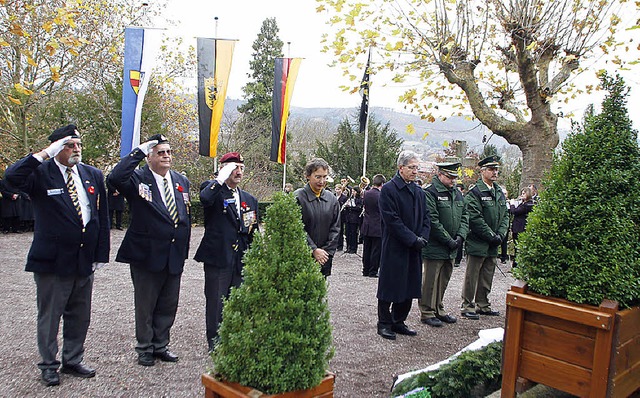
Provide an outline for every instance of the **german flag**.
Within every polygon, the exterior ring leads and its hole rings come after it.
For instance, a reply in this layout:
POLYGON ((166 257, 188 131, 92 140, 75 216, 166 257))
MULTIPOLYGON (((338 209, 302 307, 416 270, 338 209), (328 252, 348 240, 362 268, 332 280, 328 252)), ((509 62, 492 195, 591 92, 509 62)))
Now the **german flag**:
POLYGON ((274 87, 272 101, 272 142, 271 147, 270 160, 282 164, 286 163, 286 125, 289 113, 289 106, 298 72, 301 60, 301 58, 275 58, 275 72, 274 87))
POLYGON ((197 38, 198 87, 199 142, 199 154, 204 156, 215 157, 217 153, 218 138, 231 67, 235 40, 228 40, 204 38, 197 38))

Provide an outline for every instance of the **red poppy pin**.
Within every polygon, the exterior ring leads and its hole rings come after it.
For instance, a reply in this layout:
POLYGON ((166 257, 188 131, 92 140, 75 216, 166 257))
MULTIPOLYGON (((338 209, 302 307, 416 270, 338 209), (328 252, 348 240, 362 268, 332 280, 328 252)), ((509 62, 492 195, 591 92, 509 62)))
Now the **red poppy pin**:
POLYGON ((88 193, 93 195, 95 193, 95 189, 94 186, 89 186, 87 190, 88 190, 88 193))
POLYGON ((241 206, 243 210, 247 210, 248 207, 246 202, 242 201, 244 202, 241 202, 241 206))
POLYGON ((178 184, 176 184, 176 188, 181 194, 184 190, 183 187, 178 184))

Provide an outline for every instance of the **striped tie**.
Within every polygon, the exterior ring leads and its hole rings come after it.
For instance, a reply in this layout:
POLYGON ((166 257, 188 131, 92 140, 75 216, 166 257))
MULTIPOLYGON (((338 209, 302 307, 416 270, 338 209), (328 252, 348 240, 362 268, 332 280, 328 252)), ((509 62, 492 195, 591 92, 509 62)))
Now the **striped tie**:
POLYGON ((173 196, 170 191, 168 181, 165 177, 163 180, 166 205, 170 215, 174 222, 174 223, 178 223, 179 220, 176 205, 173 196))
POLYGON ((82 212, 78 197, 78 195, 72 175, 72 169, 68 167, 66 170, 67 180, 66 178, 66 183, 70 197, 77 212, 78 216, 82 219, 82 212))

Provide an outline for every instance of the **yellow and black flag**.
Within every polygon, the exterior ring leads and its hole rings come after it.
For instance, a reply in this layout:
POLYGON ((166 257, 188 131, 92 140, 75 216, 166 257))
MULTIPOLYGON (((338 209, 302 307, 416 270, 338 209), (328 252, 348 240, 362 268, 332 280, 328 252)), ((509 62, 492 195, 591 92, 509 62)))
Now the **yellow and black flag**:
POLYGON ((235 40, 228 40, 204 38, 197 38, 198 87, 199 142, 199 154, 204 156, 215 157, 217 153, 218 138, 232 61, 235 40))
POLYGON ((301 60, 301 58, 275 58, 275 75, 272 102, 272 142, 271 147, 270 160, 283 164, 286 162, 286 125, 289 113, 289 106, 298 72, 301 60))

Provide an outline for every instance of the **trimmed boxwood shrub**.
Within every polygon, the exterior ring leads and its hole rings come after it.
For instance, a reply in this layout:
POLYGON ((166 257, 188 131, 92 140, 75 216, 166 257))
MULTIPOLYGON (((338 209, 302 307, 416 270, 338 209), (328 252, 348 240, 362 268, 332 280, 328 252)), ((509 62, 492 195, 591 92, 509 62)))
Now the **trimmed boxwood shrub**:
POLYGON ((333 353, 330 317, 326 294, 326 282, 310 253, 306 240, 300 209, 292 195, 277 193, 272 204, 266 211, 264 234, 257 234, 245 256, 244 281, 240 287, 232 290, 230 297, 224 304, 223 319, 219 332, 220 342, 212 354, 215 373, 219 373, 223 379, 239 383, 272 394, 310 388, 319 384, 326 373, 329 361, 333 353))
POLYGON ((526 230, 518 239, 517 268, 513 269, 515 276, 526 281, 533 292, 598 306, 604 298, 614 300, 623 308, 639 304, 640 295, 640 153, 637 141, 637 132, 632 129, 626 106, 627 89, 621 77, 611 78, 605 74, 601 76, 602 87, 608 91, 600 114, 586 116, 583 127, 574 124, 573 131, 563 143, 562 148, 544 182, 539 202, 529 216, 526 230))

